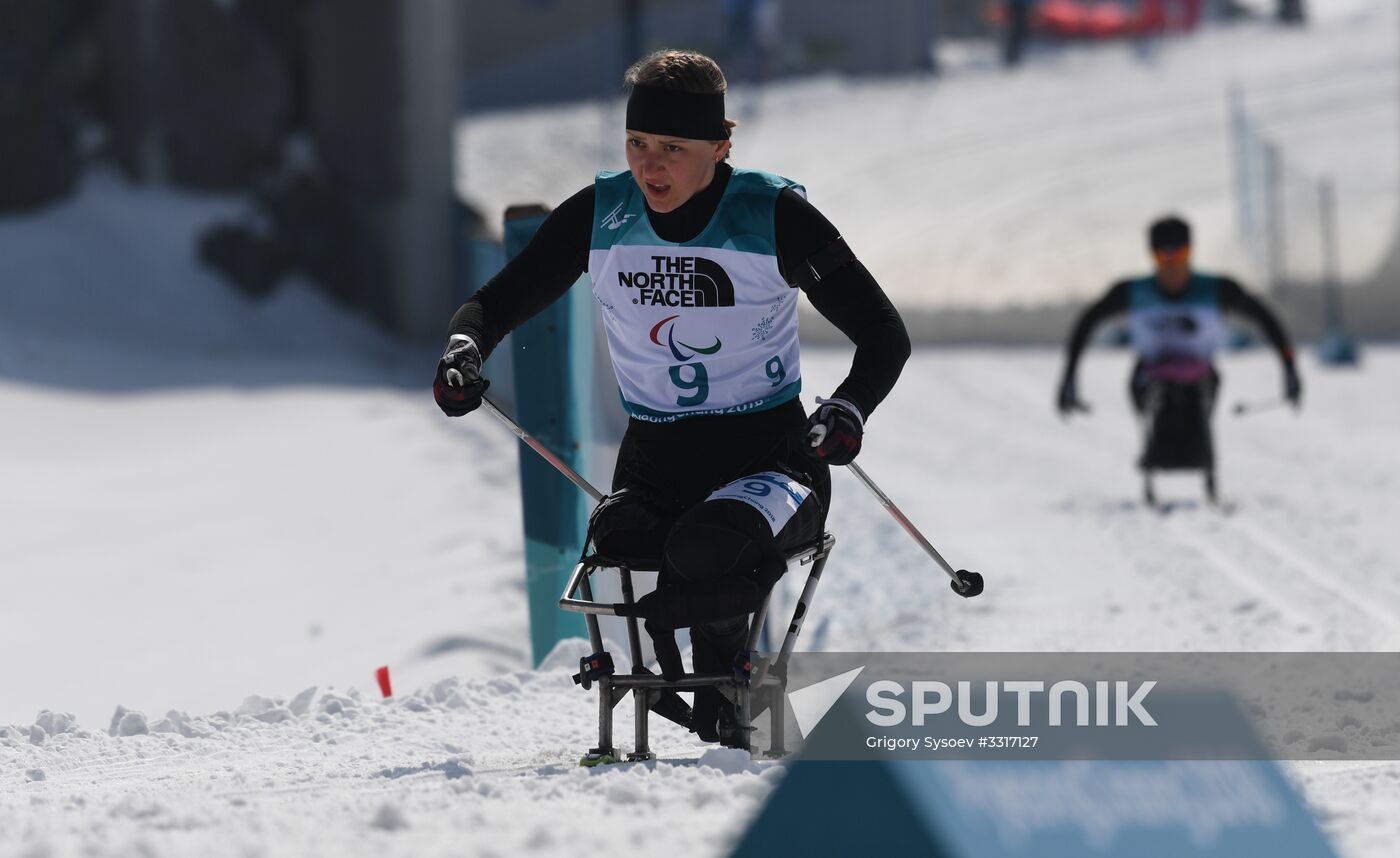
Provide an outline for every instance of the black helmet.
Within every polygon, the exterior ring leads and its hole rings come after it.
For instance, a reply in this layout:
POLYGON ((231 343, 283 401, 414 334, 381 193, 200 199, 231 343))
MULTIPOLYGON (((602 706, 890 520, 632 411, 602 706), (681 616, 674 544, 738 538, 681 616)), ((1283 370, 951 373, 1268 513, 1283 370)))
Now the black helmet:
POLYGON ((1182 247, 1191 244, 1190 227, 1184 220, 1176 216, 1168 216, 1154 222, 1149 229, 1149 245, 1152 250, 1182 247))

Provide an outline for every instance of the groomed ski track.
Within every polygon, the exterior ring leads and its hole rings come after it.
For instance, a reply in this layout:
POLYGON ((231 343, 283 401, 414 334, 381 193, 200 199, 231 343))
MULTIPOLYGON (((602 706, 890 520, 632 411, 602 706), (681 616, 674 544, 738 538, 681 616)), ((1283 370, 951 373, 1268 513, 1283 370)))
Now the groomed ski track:
MULTIPOLYGON (((807 630, 827 650, 1394 650, 1400 597, 1392 561, 1400 552, 1384 503, 1400 480, 1387 431, 1400 407, 1370 393, 1400 383, 1400 351, 1376 349, 1363 374, 1325 373, 1305 358, 1306 410, 1218 418, 1222 489, 1239 507, 1230 517, 1205 506, 1195 476, 1165 477, 1158 489, 1179 507, 1167 517, 1141 506, 1132 462, 1136 441, 1122 386, 1129 360, 1122 352, 1092 351, 1081 371, 1092 416, 1062 423, 1050 408, 1059 357, 1054 351, 928 350, 915 354, 907 380, 873 418, 861 462, 952 562, 986 574, 988 591, 976 601, 955 599, 937 571, 850 475, 838 473, 831 529, 839 539, 807 630)), ((452 655, 428 663, 442 678, 385 702, 363 691, 320 689, 303 715, 287 714, 279 699, 228 700, 229 711, 192 713, 185 732, 113 737, 97 722, 33 743, 31 724, 11 724, 0 741, 0 855, 503 855, 606 848, 618 855, 659 849, 721 855, 784 770, 698 744, 664 721, 652 724, 658 762, 585 770, 573 764, 595 739, 595 699, 568 681, 582 644, 562 648, 551 669, 458 679, 452 655)), ((1400 827, 1390 810, 1400 798, 1400 763, 1284 764, 1347 857, 1386 856, 1400 827)), ((1275 360, 1261 351, 1225 356, 1223 403, 1270 395, 1280 384, 1275 360)), ((507 434, 454 424, 436 425, 455 445, 476 444, 483 463, 512 455, 507 434)), ((808 356, 808 386, 826 390, 844 371, 844 355, 819 349, 808 356)), ((501 541, 481 541, 476 551, 482 571, 517 563, 501 541)), ((161 395, 112 401, 110 409, 161 409, 161 395)), ((630 736, 630 705, 618 706, 617 736, 624 751, 630 736)), ((382 408, 417 407, 402 393, 376 395, 382 408)), ((489 464, 504 496, 514 493, 507 470, 489 464)), ((218 418, 238 423, 240 407, 215 405, 218 418)), ((270 434, 274 427, 245 422, 237 432, 270 434)), ((449 518, 461 540, 483 539, 449 518)), ((292 696, 299 688, 243 688, 292 696)), ((462 633, 472 632, 472 614, 462 613, 462 633)), ((186 708, 171 688, 169 707, 186 708)))

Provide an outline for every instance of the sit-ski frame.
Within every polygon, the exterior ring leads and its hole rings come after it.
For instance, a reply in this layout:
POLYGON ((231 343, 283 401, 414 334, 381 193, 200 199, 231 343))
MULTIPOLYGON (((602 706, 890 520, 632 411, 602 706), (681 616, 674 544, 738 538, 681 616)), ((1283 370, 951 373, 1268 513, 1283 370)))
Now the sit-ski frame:
MULTIPOLYGON (((835 538, 826 533, 820 539, 786 557, 790 567, 792 560, 813 564, 777 660, 771 666, 755 665, 753 657, 771 597, 771 590, 751 622, 744 662, 730 674, 684 675, 674 683, 652 674, 642 665, 640 638, 636 618, 628 618, 628 633, 633 665, 631 675, 616 676, 611 657, 604 649, 596 615, 617 615, 611 604, 593 602, 589 577, 600 568, 619 568, 625 604, 634 602, 630 567, 586 555, 575 568, 559 602, 561 609, 585 614, 593 654, 581 660, 581 672, 574 679, 588 689, 593 681, 600 682, 600 743, 583 761, 586 766, 616 759, 612 743, 612 709, 628 691, 634 692, 637 736, 636 750, 627 756, 629 760, 653 759, 647 740, 647 715, 667 691, 712 685, 735 704, 744 745, 751 729, 752 688, 768 693, 772 717, 773 741, 768 753, 777 757, 786 753, 783 743, 786 666, 835 538)), ((953 568, 894 503, 856 463, 849 462, 845 465, 875 496, 884 508, 949 578, 952 591, 969 599, 983 593, 984 579, 979 573, 953 568)), ((480 404, 594 501, 602 502, 603 494, 483 395, 480 404)), ((462 388, 466 383, 459 369, 449 367, 444 378, 451 387, 462 388)), ((806 438, 815 448, 826 434, 825 426, 817 425, 806 438)))
POLYGON ((617 673, 603 641, 597 615, 617 616, 612 604, 594 601, 590 579, 594 572, 612 567, 619 571, 623 604, 635 602, 631 567, 592 555, 585 556, 576 566, 559 601, 560 609, 584 614, 593 654, 582 659, 576 681, 586 689, 596 682, 599 689, 599 741, 582 761, 585 766, 617 760, 617 752, 613 745, 613 709, 629 691, 634 695, 635 749, 625 757, 629 761, 655 759, 649 747, 648 719, 652 708, 666 692, 712 687, 735 705, 738 733, 748 739, 757 690, 771 712, 772 739, 765 755, 777 758, 786 755, 784 729, 787 664, 810 607, 835 538, 830 533, 787 556, 788 567, 807 565, 811 567, 778 656, 771 664, 760 663, 755 654, 772 595, 771 589, 751 621, 742 661, 730 673, 684 674, 673 682, 651 673, 644 664, 638 618, 626 617, 632 667, 630 673, 617 673))

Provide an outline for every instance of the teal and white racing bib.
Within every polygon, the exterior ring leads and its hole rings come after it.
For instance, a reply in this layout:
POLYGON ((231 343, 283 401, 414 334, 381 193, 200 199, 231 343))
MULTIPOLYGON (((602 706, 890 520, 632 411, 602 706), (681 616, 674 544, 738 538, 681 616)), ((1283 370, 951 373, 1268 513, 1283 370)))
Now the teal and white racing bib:
POLYGON ((601 308, 611 357, 624 406, 633 418, 666 423, 692 415, 742 413, 769 409, 796 397, 801 389, 797 315, 797 292, 781 276, 775 246, 772 212, 779 193, 786 187, 800 188, 786 179, 755 171, 734 170, 710 224, 694 240, 680 244, 663 241, 651 228, 641 194, 630 173, 601 173, 595 183, 596 209, 588 268, 594 295, 601 308))
POLYGON ((1172 359, 1191 358, 1209 360, 1226 342, 1227 330, 1219 304, 1218 279, 1206 275, 1194 274, 1180 298, 1170 299, 1163 295, 1151 276, 1131 283, 1128 323, 1132 345, 1137 354, 1148 362, 1172 359))

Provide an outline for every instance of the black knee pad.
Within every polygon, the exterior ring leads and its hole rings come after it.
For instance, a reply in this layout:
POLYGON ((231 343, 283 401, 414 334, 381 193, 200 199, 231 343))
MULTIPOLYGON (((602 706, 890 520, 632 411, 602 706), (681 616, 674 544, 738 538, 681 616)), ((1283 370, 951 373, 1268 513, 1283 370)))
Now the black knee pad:
POLYGON ((590 516, 589 533, 598 554, 606 558, 641 567, 655 567, 660 564, 666 537, 674 522, 677 514, 669 505, 641 491, 623 487, 603 500, 590 516))
POLYGON ((685 513, 672 529, 665 542, 665 558, 667 567, 679 580, 695 583, 736 575, 750 575, 776 553, 773 535, 763 515, 743 502, 728 500, 715 500, 700 504, 685 513))

